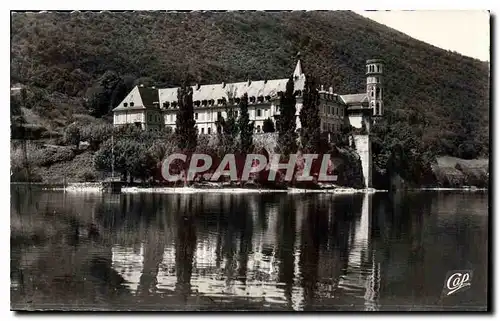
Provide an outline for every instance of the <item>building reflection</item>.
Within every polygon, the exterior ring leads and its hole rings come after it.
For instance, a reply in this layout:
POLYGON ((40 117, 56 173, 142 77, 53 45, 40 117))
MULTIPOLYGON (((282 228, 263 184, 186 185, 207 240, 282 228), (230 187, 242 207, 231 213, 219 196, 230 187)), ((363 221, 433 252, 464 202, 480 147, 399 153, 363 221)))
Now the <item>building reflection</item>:
MULTIPOLYGON (((171 208, 165 210, 166 215, 176 215, 180 218, 175 221, 176 238, 174 242, 162 242, 163 238, 154 235, 152 227, 146 235, 146 242, 141 243, 150 249, 136 254, 144 260, 132 259, 129 254, 126 260, 119 260, 119 252, 124 253, 122 248, 114 254, 114 261, 142 262, 139 292, 144 288, 150 290, 157 282, 158 292, 174 291, 185 300, 192 293, 213 298, 222 297, 244 298, 248 300, 264 300, 264 304, 280 304, 282 308, 300 310, 342 308, 341 298, 346 295, 358 299, 365 309, 376 309, 379 274, 379 264, 374 260, 375 255, 370 245, 371 213, 371 195, 366 195, 361 198, 332 196, 288 195, 275 199, 260 195, 243 197, 235 195, 214 195, 197 198, 182 196, 177 197, 171 208)), ((137 280, 124 275, 131 287, 137 280)))

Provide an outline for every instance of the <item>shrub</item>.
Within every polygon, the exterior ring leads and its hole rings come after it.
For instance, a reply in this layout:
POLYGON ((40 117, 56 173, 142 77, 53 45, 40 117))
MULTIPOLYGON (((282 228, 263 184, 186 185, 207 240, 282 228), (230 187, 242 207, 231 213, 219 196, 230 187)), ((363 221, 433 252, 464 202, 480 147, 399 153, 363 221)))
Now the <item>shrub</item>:
POLYGON ((81 134, 79 126, 75 123, 73 123, 68 126, 67 127, 64 132, 64 140, 67 145, 75 145, 77 149, 81 138, 81 134))

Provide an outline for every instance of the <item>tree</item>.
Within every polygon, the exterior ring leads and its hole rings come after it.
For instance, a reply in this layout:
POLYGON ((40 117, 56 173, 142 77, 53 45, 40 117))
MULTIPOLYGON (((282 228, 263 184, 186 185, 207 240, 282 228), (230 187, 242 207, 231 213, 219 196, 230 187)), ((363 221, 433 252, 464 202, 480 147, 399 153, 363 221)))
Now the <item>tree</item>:
POLYGON ((285 93, 282 93, 280 97, 280 112, 279 127, 278 148, 280 149, 280 153, 287 156, 297 151, 296 115, 296 99, 294 91, 294 83, 292 78, 290 78, 287 83, 285 93))
POLYGON ((275 128, 274 123, 271 119, 272 118, 268 118, 263 121, 263 126, 262 128, 264 133, 270 133, 275 132, 275 128))
POLYGON ((119 172, 124 179, 128 176, 131 178, 139 178, 144 181, 151 176, 156 168, 157 163, 154 157, 150 152, 147 146, 142 142, 128 138, 115 140, 114 146, 110 140, 106 141, 96 153, 94 157, 94 166, 99 170, 110 172, 112 167, 111 165, 114 159, 114 167, 115 171, 119 172))
POLYGON ((64 134, 64 140, 67 144, 74 145, 77 149, 81 140, 81 134, 80 129, 76 123, 72 123, 65 129, 64 134))
POLYGON ((316 87, 315 80, 311 77, 307 77, 305 87, 303 93, 303 105, 299 115, 302 129, 300 133, 302 149, 304 153, 315 153, 319 152, 321 135, 320 132, 320 127, 321 123, 319 115, 319 93, 316 87))
POLYGON ((124 90, 119 87, 119 93, 117 93, 113 96, 113 93, 121 81, 121 79, 118 74, 112 71, 106 71, 92 87, 87 91, 86 100, 86 105, 92 115, 100 117, 108 113, 115 106, 111 104, 113 104, 117 101, 119 97, 116 97, 120 94, 123 95, 124 90), (112 96, 114 99, 112 101, 112 96))
POLYGON ((238 119, 238 125, 240 133, 240 149, 239 147, 241 153, 246 154, 250 153, 253 148, 253 141, 254 121, 251 122, 248 111, 248 95, 245 93, 241 98, 239 103, 240 115, 238 119))
POLYGON ((177 145, 182 151, 191 152, 196 148, 197 140, 197 133, 195 125, 193 106, 193 91, 191 86, 188 86, 186 82, 183 86, 178 89, 178 109, 176 121, 176 135, 177 145))
POLYGON ((81 141, 88 141, 90 149, 94 151, 98 150, 101 144, 110 138, 113 132, 113 126, 109 124, 95 124, 93 123, 86 126, 81 129, 81 141))
POLYGON ((219 144, 222 150, 221 149, 222 154, 229 152, 233 152, 236 148, 236 140, 239 130, 237 121, 236 110, 233 108, 226 105, 226 109, 227 119, 221 117, 216 121, 216 125, 218 129, 219 144))

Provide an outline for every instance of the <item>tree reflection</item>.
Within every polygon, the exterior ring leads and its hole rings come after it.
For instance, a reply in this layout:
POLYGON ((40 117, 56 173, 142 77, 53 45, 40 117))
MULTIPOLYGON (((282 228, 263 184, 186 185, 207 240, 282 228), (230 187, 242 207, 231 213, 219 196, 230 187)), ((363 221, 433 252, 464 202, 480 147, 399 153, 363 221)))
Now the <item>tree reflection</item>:
POLYGON ((295 248, 294 250, 296 234, 295 232, 296 226, 296 207, 294 199, 292 197, 288 197, 281 200, 280 204, 277 228, 278 244, 277 254, 279 261, 279 268, 278 281, 285 284, 284 287, 284 293, 290 309, 292 306, 292 295, 294 279, 294 258, 295 248))
POLYGON ((193 268, 193 257, 196 247, 196 234, 195 221, 196 215, 199 210, 196 203, 194 204, 193 198, 186 195, 182 195, 185 197, 179 198, 179 209, 177 213, 176 231, 175 254, 176 272, 177 282, 175 286, 175 290, 185 305, 191 292, 191 280, 193 268))

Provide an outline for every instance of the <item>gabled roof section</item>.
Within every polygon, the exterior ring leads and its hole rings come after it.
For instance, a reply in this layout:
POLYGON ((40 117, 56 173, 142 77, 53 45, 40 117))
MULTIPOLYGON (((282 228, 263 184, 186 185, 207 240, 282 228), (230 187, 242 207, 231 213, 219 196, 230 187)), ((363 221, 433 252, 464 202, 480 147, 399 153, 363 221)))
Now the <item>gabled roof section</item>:
POLYGON ((158 89, 143 87, 135 86, 131 91, 120 103, 113 111, 128 110, 134 110, 149 109, 153 108, 158 109, 160 105, 155 105, 154 102, 159 102, 158 95, 158 89), (134 106, 130 106, 130 102, 134 102, 134 106), (124 103, 127 103, 127 107, 124 106, 124 103))
POLYGON ((358 94, 352 94, 340 95, 341 99, 343 100, 345 104, 350 105, 360 105, 365 102, 368 102, 368 97, 366 93, 362 93, 358 94))

